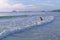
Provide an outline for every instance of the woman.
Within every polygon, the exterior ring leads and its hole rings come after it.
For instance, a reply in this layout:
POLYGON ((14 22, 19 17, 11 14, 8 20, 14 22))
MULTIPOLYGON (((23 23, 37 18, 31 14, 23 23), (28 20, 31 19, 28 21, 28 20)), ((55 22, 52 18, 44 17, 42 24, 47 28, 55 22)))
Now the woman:
POLYGON ((40 20, 43 21, 43 19, 44 18, 40 17, 40 20))

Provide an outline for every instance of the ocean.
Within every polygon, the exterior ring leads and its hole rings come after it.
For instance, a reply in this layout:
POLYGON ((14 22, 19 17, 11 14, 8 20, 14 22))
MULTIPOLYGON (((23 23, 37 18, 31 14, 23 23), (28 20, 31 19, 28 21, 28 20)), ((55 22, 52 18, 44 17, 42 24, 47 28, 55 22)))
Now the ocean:
POLYGON ((6 13, 8 12, 4 13, 0 13, 0 40, 60 40, 60 12, 26 12, 16 13, 18 12, 14 13, 16 12, 12 13, 6 13), (39 18, 41 16, 42 16, 44 21, 41 22, 39 18))

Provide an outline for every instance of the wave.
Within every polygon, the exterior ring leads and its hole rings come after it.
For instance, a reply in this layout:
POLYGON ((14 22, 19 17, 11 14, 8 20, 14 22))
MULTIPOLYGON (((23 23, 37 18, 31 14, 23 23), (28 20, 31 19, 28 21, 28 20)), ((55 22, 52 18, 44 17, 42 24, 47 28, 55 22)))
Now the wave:
POLYGON ((4 25, 6 24, 7 26, 9 26, 9 27, 0 27, 0 39, 6 37, 7 35, 12 34, 18 31, 20 31, 26 29, 27 28, 33 27, 38 25, 42 25, 48 23, 54 20, 54 16, 45 16, 45 17, 43 17, 43 21, 40 20, 39 18, 40 18, 40 16, 29 17, 22 20, 21 20, 18 19, 18 20, 15 20, 14 23, 12 25, 15 24, 15 21, 17 25, 11 27, 9 25, 11 25, 12 21, 11 21, 11 23, 8 22, 7 24, 6 23, 4 25), (19 26, 18 26, 18 23, 19 23, 19 26), (19 22, 20 20, 21 22, 19 22), (8 25, 8 23, 10 24, 8 25), (19 20, 19 21, 18 20, 19 20), (17 21, 18 21, 18 22, 17 21))
POLYGON ((9 16, 6 15, 4 16, 0 16, 0 20, 2 18, 11 18, 22 17, 26 17, 30 15, 7 15, 9 16))
POLYGON ((37 16, 41 16, 39 15, 0 15, 0 19, 5 18, 11 18, 22 17, 30 17, 37 16))

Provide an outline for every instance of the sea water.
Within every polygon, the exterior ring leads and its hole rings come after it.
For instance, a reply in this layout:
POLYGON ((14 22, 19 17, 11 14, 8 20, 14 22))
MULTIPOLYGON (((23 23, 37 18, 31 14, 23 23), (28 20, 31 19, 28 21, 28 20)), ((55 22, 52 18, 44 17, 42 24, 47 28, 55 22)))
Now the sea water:
POLYGON ((33 12, 34 13, 30 12, 31 13, 28 12, 26 13, 0 13, 0 40, 60 40, 60 13, 58 12, 35 12, 37 13, 33 12), (45 17, 47 21, 46 22, 45 21, 43 25, 43 22, 41 25, 41 23, 38 25, 36 25, 36 21, 40 20, 38 19, 41 15, 44 19, 45 17), (45 23, 48 21, 47 18, 50 20, 51 16, 55 19, 51 20, 49 23, 45 23), (27 27, 31 27, 32 28, 27 28, 27 27), (50 16, 50 17, 49 18, 49 16, 50 16), (30 22, 31 22, 31 23, 30 24, 30 22), (31 24, 32 23, 34 24, 31 24), (25 28, 26 28, 26 29, 25 30, 25 28))

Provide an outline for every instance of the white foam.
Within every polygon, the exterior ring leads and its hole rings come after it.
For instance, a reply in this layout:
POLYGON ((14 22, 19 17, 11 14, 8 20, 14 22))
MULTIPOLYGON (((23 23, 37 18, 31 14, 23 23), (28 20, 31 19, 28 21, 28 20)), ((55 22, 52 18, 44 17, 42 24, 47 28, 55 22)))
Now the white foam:
MULTIPOLYGON (((0 38, 2 38, 7 35, 11 33, 13 33, 19 30, 24 29, 30 27, 32 27, 36 25, 41 25, 45 23, 51 22, 54 18, 54 16, 49 16, 43 17, 43 21, 40 21, 39 17, 41 16, 36 16, 38 17, 32 17, 24 19, 24 20, 21 24, 21 25, 13 27, 7 27, 4 29, 2 29, 4 30, 0 32, 0 38)), ((14 23, 16 21, 15 19, 14 23)))

